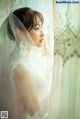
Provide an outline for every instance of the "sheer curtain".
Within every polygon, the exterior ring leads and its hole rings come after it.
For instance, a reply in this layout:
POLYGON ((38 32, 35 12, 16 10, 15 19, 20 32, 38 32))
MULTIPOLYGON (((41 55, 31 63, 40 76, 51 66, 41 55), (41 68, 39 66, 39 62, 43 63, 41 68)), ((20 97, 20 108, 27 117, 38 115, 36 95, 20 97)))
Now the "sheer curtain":
POLYGON ((14 4, 16 0, 0 0, 0 27, 1 25, 6 18, 9 14, 11 10, 12 6, 14 6, 14 4))
MULTIPOLYGON (((51 108, 49 108, 53 111, 50 111, 50 119, 80 119, 80 81, 80 5, 79 3, 65 3, 67 4, 60 3, 56 3, 56 1, 54 1, 55 11, 55 21, 54 44, 54 68, 53 79, 51 101, 51 108)), ((68 2, 68 0, 66 1, 68 2)), ((75 2, 77 2, 76 0, 75 2)))

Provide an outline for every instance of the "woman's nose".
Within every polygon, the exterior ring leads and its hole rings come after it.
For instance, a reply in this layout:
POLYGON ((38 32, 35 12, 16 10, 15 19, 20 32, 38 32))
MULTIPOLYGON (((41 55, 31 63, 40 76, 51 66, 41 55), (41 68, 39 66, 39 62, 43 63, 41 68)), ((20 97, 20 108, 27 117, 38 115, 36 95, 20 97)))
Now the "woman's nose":
POLYGON ((41 36, 44 36, 44 32, 42 30, 41 32, 41 36))

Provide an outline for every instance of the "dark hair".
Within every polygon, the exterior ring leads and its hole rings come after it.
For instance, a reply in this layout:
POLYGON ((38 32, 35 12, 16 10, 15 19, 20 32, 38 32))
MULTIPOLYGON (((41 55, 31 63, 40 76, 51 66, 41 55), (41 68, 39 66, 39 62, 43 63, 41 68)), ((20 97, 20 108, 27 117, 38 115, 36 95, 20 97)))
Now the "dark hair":
MULTIPOLYGON (((35 10, 30 9, 32 8, 26 7, 25 8, 21 8, 14 11, 13 13, 23 24, 28 31, 29 31, 33 28, 35 24, 34 25, 35 21, 37 25, 37 17, 39 17, 41 21, 42 25, 44 20, 44 19, 42 14, 39 12, 35 10)), ((9 22, 8 20, 8 31, 10 35, 9 36, 12 41, 12 38, 10 36, 11 35, 15 41, 14 36, 11 29, 9 22)))

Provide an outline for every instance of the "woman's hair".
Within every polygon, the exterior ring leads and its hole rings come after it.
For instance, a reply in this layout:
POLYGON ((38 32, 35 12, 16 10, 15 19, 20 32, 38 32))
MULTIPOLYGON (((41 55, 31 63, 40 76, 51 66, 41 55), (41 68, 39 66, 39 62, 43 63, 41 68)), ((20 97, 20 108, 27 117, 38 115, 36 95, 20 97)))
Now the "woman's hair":
MULTIPOLYGON (((22 23, 29 32, 34 27, 35 24, 37 24, 37 17, 39 17, 41 21, 41 23, 43 24, 44 21, 43 15, 39 12, 38 11, 34 10, 31 9, 31 8, 28 7, 18 9, 13 12, 13 15, 15 15, 22 23)), ((8 34, 11 40, 15 40, 15 38, 13 32, 12 31, 9 23, 9 20, 8 20, 8 26, 7 26, 7 29, 8 29, 8 34), (11 37, 11 36, 13 36, 11 37), (12 37, 13 37, 13 38, 12 37)), ((19 29, 22 30, 22 29, 19 29)))

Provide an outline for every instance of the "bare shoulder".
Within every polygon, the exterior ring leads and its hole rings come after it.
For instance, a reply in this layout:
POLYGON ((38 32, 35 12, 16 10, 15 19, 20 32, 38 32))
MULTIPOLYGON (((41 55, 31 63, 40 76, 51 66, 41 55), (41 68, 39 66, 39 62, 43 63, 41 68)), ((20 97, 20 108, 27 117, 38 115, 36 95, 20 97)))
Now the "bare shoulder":
POLYGON ((15 81, 19 81, 17 80, 22 81, 23 80, 24 81, 28 81, 30 84, 32 81, 31 73, 28 69, 28 68, 23 65, 19 64, 18 64, 14 70, 13 80, 14 78, 15 81))
POLYGON ((20 64, 18 64, 16 68, 14 70, 14 74, 16 75, 20 75, 29 74, 29 72, 26 66, 26 69, 25 66, 20 64))

